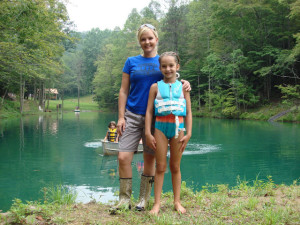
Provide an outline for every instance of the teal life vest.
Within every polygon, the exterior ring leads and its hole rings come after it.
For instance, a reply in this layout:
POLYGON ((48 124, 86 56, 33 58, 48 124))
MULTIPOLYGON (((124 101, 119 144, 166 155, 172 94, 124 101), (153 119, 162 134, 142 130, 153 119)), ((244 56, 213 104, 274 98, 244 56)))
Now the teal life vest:
POLYGON ((154 102, 155 114, 157 116, 165 116, 171 114, 175 115, 176 116, 186 116, 186 102, 182 89, 182 84, 180 81, 176 80, 176 82, 171 84, 172 83, 166 83, 162 80, 158 82, 157 81, 158 88, 158 92, 156 98, 154 102))

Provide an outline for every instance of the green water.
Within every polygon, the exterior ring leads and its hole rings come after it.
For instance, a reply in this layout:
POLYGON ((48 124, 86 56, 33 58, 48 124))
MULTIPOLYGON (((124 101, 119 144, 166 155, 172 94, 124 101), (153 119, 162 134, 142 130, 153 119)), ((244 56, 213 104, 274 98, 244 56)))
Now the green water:
MULTIPOLYGON (((42 188, 62 184, 74 188, 78 193, 77 201, 88 202, 94 199, 98 201, 105 202, 116 199, 115 193, 118 189, 117 156, 106 157, 101 154, 101 144, 100 139, 105 136, 108 122, 112 120, 117 120, 117 114, 112 114, 81 112, 80 114, 70 113, 58 116, 54 115, 45 117, 33 116, 27 116, 22 119, 0 121, 0 210, 7 211, 11 205, 14 198, 19 198, 23 200, 43 200, 42 188)), ((190 186, 197 190, 207 183, 212 184, 226 183, 232 186, 236 185, 237 176, 250 181, 255 180, 258 175, 260 179, 266 179, 266 176, 271 175, 275 183, 291 184, 294 180, 300 178, 300 124, 272 124, 265 122, 193 118, 193 135, 185 152, 181 163, 182 179, 190 186)), ((133 164, 133 186, 134 196, 138 197, 139 187, 139 176, 142 171, 143 162, 142 153, 134 156, 133 164)), ((165 175, 164 191, 170 191, 172 187, 170 170, 165 175)))

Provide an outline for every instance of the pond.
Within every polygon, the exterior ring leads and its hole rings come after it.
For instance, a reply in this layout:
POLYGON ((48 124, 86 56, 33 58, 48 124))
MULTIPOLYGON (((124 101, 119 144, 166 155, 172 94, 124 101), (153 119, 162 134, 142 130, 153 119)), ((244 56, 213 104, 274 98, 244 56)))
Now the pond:
MULTIPOLYGON (((78 192, 77 202, 86 202, 93 200, 105 203, 118 198, 113 194, 119 189, 117 156, 102 156, 101 139, 105 136, 108 123, 112 120, 117 120, 117 114, 110 113, 86 112, 74 113, 54 114, 46 116, 26 116, 20 119, 2 120, 0 126, 0 210, 7 211, 10 207, 14 198, 31 201, 43 199, 43 187, 53 187, 61 184, 72 188, 78 192)), ((204 184, 220 184, 224 183, 234 187, 237 183, 237 178, 251 182, 256 179, 266 180, 270 175, 276 184, 290 184, 300 177, 300 124, 274 123, 251 121, 193 118, 193 135, 181 161, 182 180, 195 190, 200 190, 204 184)), ((133 171, 133 191, 134 197, 138 198, 140 175, 143 169, 143 161, 142 154, 136 154, 132 163, 133 171)), ((172 191, 171 174, 167 169, 163 191, 172 191)))

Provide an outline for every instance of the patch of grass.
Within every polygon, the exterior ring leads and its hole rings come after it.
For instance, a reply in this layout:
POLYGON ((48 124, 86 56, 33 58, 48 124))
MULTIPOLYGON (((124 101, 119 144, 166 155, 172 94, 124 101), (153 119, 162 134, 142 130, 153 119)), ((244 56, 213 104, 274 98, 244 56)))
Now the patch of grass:
MULTIPOLYGON (((13 101, 5 100, 3 105, 0 106, 0 118, 10 118, 17 117, 21 116, 20 111, 20 105, 18 101, 13 101)), ((97 103, 93 101, 93 97, 94 96, 90 95, 88 96, 84 96, 80 98, 80 110, 83 111, 100 111, 99 107, 97 103)), ((24 100, 24 102, 23 115, 38 114, 43 114, 44 112, 39 112, 38 102, 33 100, 24 100)), ((78 102, 77 98, 70 98, 64 100, 64 105, 63 110, 66 111, 74 111, 78 104, 78 102)), ((62 101, 60 100, 49 100, 49 105, 48 110, 51 112, 57 112, 57 107, 60 103, 62 106, 62 101)), ((45 109, 47 109, 48 101, 48 99, 45 104, 45 109)), ((0 97, 0 102, 2 102, 1 98, 0 97)))
MULTIPOLYGON (((292 106, 278 103, 271 103, 256 108, 254 109, 250 109, 246 111, 241 113, 240 115, 236 116, 236 119, 253 120, 257 120, 266 121, 273 116, 277 114, 286 110, 290 109, 291 107, 292 106)), ((196 117, 218 118, 224 118, 224 117, 221 112, 222 111, 213 111, 209 112, 207 108, 202 108, 201 110, 197 111, 193 110, 193 116, 196 117)), ((292 107, 293 111, 278 119, 277 121, 286 122, 300 122, 300 114, 299 105, 298 108, 296 106, 292 107)))
POLYGON ((67 205, 75 203, 76 197, 77 199, 77 194, 72 187, 70 187, 62 185, 57 185, 49 188, 43 188, 44 198, 44 200, 47 204, 47 202, 60 204, 62 205, 66 204, 67 205))
MULTIPOLYGON (((97 103, 93 101, 93 96, 91 95, 87 96, 85 96, 80 98, 80 103, 79 101, 80 109, 80 110, 97 111, 99 111, 99 107, 97 103)), ((78 103, 78 99, 76 98, 68 98, 70 99, 65 99, 63 103, 63 110, 66 111, 72 111, 77 107, 78 103)), ((50 100, 49 103, 49 110, 57 112, 57 106, 58 104, 62 104, 62 101, 60 100, 50 100)), ((47 106, 47 103, 46 104, 47 106)))
MULTIPOLYGON (((248 181, 237 179, 237 186, 230 188, 226 184, 214 185, 206 185, 200 192, 193 192, 191 188, 187 187, 185 182, 182 183, 182 204, 187 209, 187 213, 179 215, 174 209, 172 192, 163 193, 162 198, 162 207, 158 216, 153 216, 149 214, 149 207, 145 212, 140 212, 133 210, 125 211, 121 211, 116 215, 109 215, 110 204, 104 204, 93 201, 87 204, 79 204, 64 205, 47 201, 43 204, 36 202, 28 202, 24 204, 19 200, 15 200, 14 204, 7 215, 0 214, 0 224, 9 224, 13 223, 24 224, 36 224, 40 223, 45 224, 300 224, 300 187, 297 180, 291 186, 283 185, 275 185, 270 176, 263 180, 259 180, 258 177, 253 181, 248 181)), ((133 199, 133 206, 138 201, 133 199)), ((153 205, 153 197, 151 201, 153 205)))
POLYGON ((16 117, 20 116, 20 105, 18 101, 14 101, 4 100, 4 101, 2 106, 2 99, 0 96, 0 118, 9 118, 16 117))

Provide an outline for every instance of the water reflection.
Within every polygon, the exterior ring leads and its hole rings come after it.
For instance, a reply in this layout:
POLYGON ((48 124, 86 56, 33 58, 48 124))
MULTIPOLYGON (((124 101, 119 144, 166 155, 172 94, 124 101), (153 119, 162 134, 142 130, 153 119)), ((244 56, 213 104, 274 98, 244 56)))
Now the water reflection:
MULTIPOLYGON (((221 144, 217 145, 203 144, 195 143, 191 142, 193 143, 188 143, 188 144, 184 152, 183 151, 183 156, 186 155, 197 155, 206 154, 214 152, 221 151, 222 150, 222 146, 221 144)), ((168 151, 167 156, 170 157, 170 152, 169 153, 168 151)))
POLYGON ((114 189, 109 187, 108 188, 98 187, 92 190, 90 190, 89 186, 78 186, 74 187, 74 188, 77 193, 78 193, 77 197, 77 201, 79 202, 86 203, 96 200, 95 201, 104 203, 108 203, 110 202, 118 199, 114 192, 114 189))
POLYGON ((92 142, 86 142, 84 145, 85 147, 90 148, 97 148, 102 147, 102 143, 100 138, 99 140, 96 140, 92 142))

